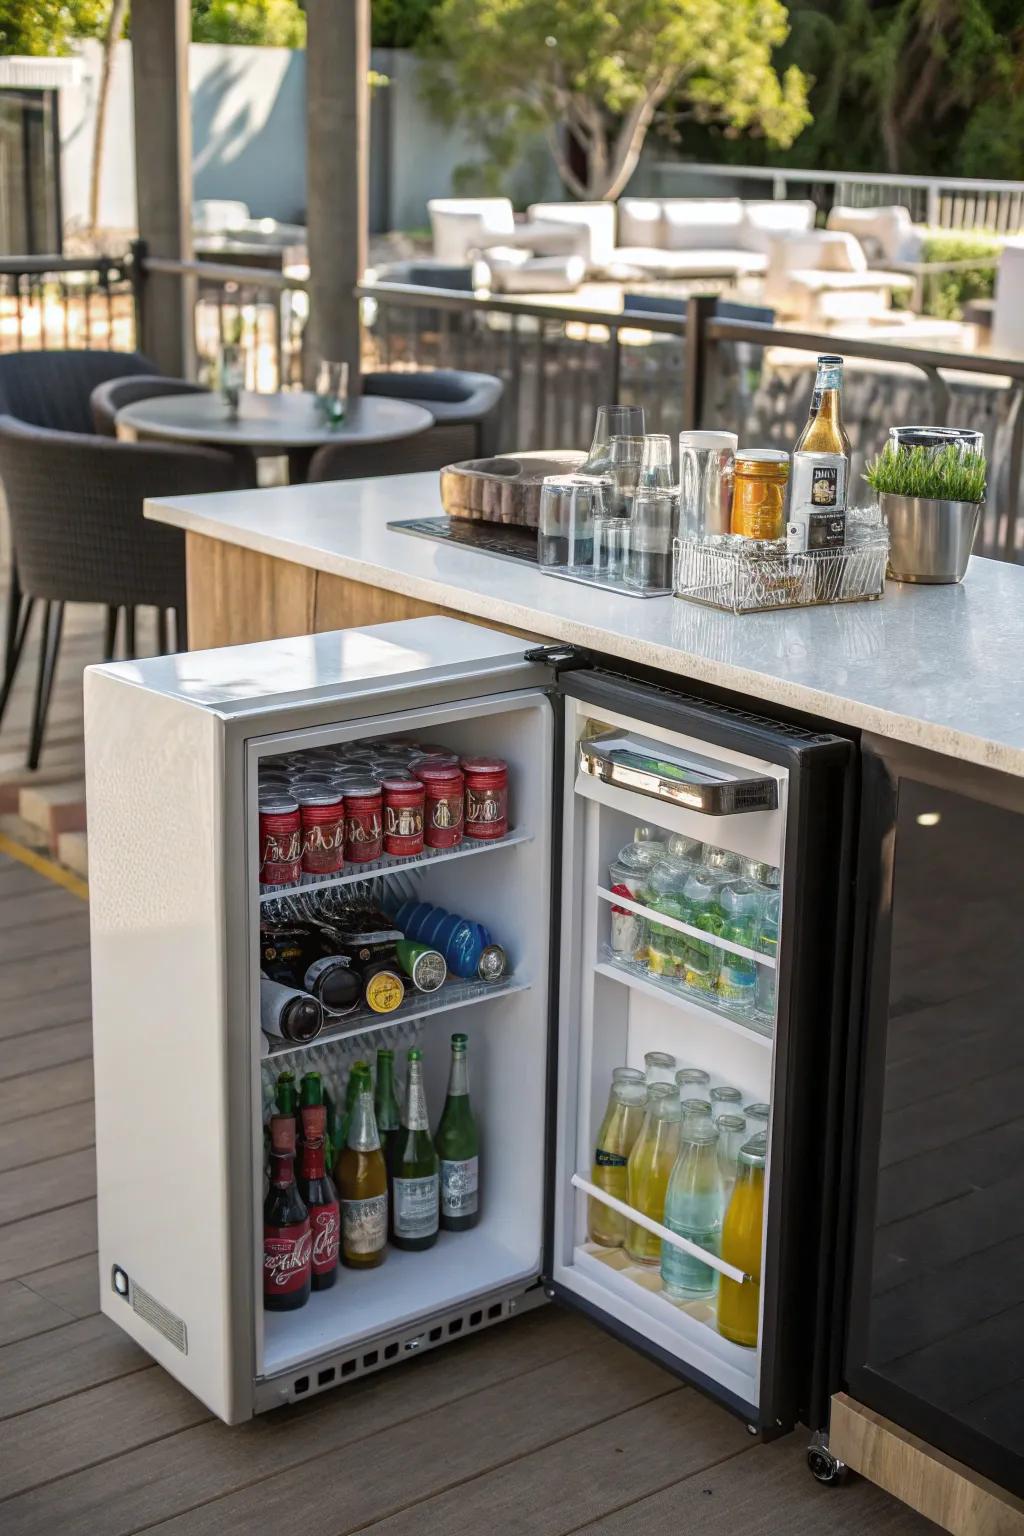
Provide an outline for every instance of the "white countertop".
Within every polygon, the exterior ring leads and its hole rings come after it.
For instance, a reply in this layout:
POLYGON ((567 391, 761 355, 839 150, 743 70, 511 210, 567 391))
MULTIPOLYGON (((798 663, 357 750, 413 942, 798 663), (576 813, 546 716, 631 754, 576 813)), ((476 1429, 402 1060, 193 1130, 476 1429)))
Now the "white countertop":
POLYGON ((419 474, 147 501, 146 516, 180 528, 455 610, 693 679, 1024 777, 1024 568, 974 557, 960 586, 924 587, 888 583, 882 601, 738 617, 669 597, 643 600, 598 591, 542 575, 524 565, 388 530, 387 520, 439 515, 438 476, 419 474))

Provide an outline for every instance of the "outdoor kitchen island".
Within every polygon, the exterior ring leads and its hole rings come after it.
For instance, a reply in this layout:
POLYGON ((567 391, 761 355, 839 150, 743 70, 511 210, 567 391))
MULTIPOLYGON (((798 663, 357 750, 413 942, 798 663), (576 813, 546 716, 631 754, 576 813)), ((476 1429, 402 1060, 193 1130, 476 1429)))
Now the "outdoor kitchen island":
POLYGON ((856 739, 860 750, 859 825, 848 830, 857 852, 850 898, 850 942, 836 1071, 846 1075, 845 1153, 821 1175, 834 1190, 838 1216, 835 1296, 822 1296, 834 1335, 830 1441, 821 1466, 836 1456, 952 1531, 1024 1530, 1020 1447, 1024 1440, 1024 1301, 1018 1279, 1024 1269, 1024 1040, 1016 1024, 1024 998, 1019 957, 1019 913, 1024 887, 1024 568, 975 558, 960 586, 917 587, 888 583, 882 601, 735 616, 669 597, 639 600, 544 576, 530 566, 388 530, 389 520, 439 515, 437 476, 431 473, 149 502, 146 515, 186 531, 192 649, 361 626, 440 612, 583 649, 625 671, 660 672, 666 685, 856 739))

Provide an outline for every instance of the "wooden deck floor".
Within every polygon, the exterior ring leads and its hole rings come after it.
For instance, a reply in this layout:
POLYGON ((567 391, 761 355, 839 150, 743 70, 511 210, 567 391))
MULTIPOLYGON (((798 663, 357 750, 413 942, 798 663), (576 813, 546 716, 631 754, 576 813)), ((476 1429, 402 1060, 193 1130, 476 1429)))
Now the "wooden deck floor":
POLYGON ((825 1491, 805 1469, 803 1432, 770 1446, 755 1444, 734 1418, 580 1318, 551 1306, 348 1387, 228 1430, 98 1312, 86 904, 11 858, 0 856, 0 1455, 0 1530, 7 1536, 122 1536, 146 1530, 192 1536, 289 1528, 314 1536, 370 1531, 395 1536, 482 1530, 526 1536, 627 1536, 690 1529, 712 1536, 850 1533, 921 1536, 935 1528, 865 1482, 825 1491))

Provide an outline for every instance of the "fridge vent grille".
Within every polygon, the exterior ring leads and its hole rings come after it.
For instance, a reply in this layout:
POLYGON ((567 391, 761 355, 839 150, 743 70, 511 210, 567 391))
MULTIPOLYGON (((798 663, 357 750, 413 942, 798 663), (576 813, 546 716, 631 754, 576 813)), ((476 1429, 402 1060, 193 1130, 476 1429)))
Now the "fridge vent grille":
MULTIPOLYGON (((693 707, 701 711, 731 719, 748 726, 769 730, 778 735, 807 743, 821 743, 835 741, 835 736, 829 733, 815 732, 792 722, 765 717, 748 710, 719 701, 686 694, 659 684, 650 683, 645 679, 643 683, 644 692, 660 695, 674 703, 693 707)), ((621 685, 624 677, 595 669, 583 677, 606 678, 621 685)))
POLYGON ((134 1312, 152 1326, 182 1353, 187 1354, 187 1332, 185 1322, 152 1296, 149 1292, 137 1284, 132 1284, 131 1302, 134 1312))

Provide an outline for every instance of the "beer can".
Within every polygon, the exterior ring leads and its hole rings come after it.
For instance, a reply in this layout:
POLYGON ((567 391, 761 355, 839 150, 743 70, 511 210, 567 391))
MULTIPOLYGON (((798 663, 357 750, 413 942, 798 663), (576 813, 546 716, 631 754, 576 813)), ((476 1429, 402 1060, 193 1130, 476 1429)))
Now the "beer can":
POLYGON ((277 789, 261 790, 259 797, 259 841, 260 883, 268 885, 280 885, 296 883, 301 876, 301 821, 298 803, 289 792, 277 789))
POLYGON ((482 840, 502 837, 508 832, 508 764, 501 759, 485 757, 467 757, 460 760, 465 779, 464 816, 465 836, 482 840))
POLYGON ((352 863, 365 863, 378 860, 382 853, 382 799, 380 786, 371 778, 353 782, 348 781, 344 790, 345 822, 345 835, 344 858, 352 863))
POLYGON ((384 960, 366 964, 362 969, 362 973, 365 989, 365 1000, 370 1009, 377 1013, 389 1013, 398 1008, 404 999, 405 991, 404 982, 392 962, 384 960))
POLYGON ((383 805, 383 846, 386 853, 393 856, 408 857, 422 852, 424 845, 425 786, 421 781, 410 776, 399 777, 391 776, 384 779, 381 785, 383 805))

